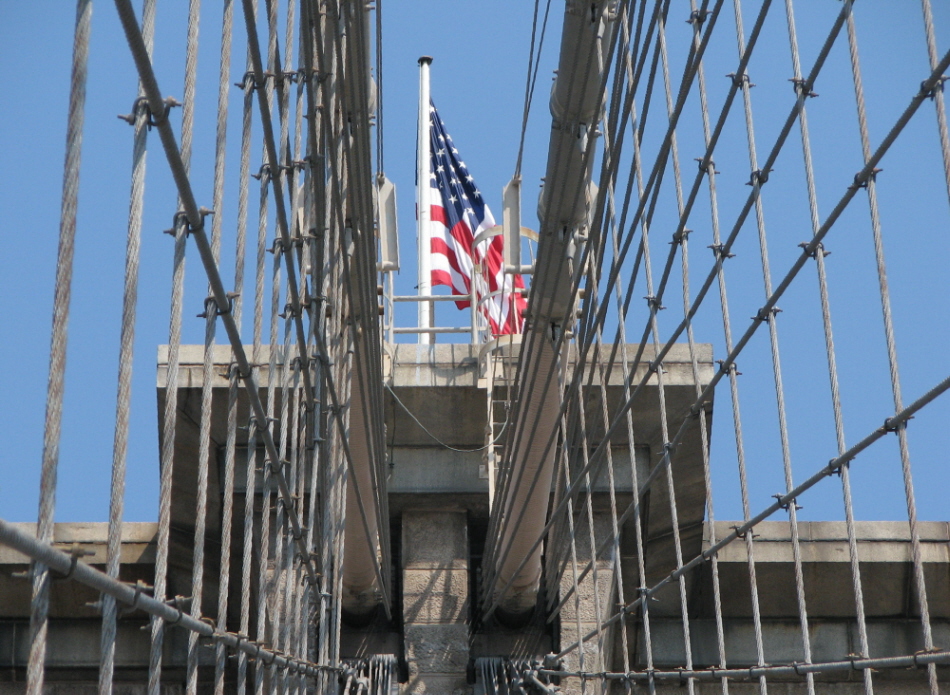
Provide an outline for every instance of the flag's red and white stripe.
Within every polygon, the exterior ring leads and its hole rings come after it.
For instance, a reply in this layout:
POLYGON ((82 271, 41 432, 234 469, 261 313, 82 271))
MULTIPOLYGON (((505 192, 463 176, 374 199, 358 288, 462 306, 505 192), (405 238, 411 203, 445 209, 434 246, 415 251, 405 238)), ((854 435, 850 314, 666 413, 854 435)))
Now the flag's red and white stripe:
MULTIPOLYGON (((495 221, 446 131, 433 106, 430 111, 431 159, 429 187, 431 262, 432 285, 446 285, 457 295, 471 294, 474 280, 476 296, 480 300, 480 311, 488 322, 493 335, 521 333, 523 325, 523 310, 526 304, 523 294, 524 283, 520 275, 504 273, 503 252, 504 237, 500 233, 483 239, 475 246, 474 241, 481 233, 496 226, 495 221)), ((469 308, 469 301, 458 301, 458 308, 469 308)))

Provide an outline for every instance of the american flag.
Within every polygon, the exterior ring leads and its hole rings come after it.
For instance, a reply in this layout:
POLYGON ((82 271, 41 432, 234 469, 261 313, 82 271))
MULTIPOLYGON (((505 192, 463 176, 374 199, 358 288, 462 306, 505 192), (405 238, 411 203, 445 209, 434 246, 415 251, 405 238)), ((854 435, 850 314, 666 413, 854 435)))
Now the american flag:
MULTIPOLYGON (((429 188, 432 285, 448 285, 454 294, 470 294, 473 276, 475 280, 476 296, 480 299, 499 292, 480 305, 482 314, 487 320, 493 335, 522 333, 523 321, 522 313, 527 304, 522 294, 513 290, 525 288, 521 275, 504 274, 503 251, 504 237, 500 234, 474 244, 475 237, 485 230, 495 226, 495 220, 445 127, 434 105, 430 105, 430 173, 429 188), (472 272, 476 265, 481 265, 481 273, 472 272)), ((458 301, 457 305, 461 310, 470 306, 469 301, 458 301)))

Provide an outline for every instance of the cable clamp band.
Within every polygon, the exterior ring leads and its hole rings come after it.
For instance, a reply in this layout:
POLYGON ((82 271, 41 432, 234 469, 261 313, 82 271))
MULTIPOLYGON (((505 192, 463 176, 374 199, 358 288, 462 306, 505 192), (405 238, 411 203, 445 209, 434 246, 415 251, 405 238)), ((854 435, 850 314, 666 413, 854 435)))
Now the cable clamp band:
POLYGON ((866 174, 862 171, 857 173, 854 177, 854 183, 848 188, 851 190, 858 188, 867 188, 870 181, 876 181, 876 175, 884 170, 881 168, 876 167, 866 174))
POLYGON ((150 131, 152 127, 161 125, 167 121, 171 108, 183 106, 181 105, 183 104, 173 97, 169 96, 163 100, 163 112, 160 117, 156 118, 150 107, 148 107, 148 116, 147 125, 150 131))
POLYGON ((818 96, 818 93, 811 91, 805 79, 800 77, 789 78, 789 81, 793 83, 793 88, 796 94, 809 98, 814 98, 818 96))
POLYGON ((274 240, 272 246, 267 251, 272 254, 282 253, 286 248, 283 238, 280 236, 276 236, 274 240))
POLYGON ((667 307, 660 305, 660 300, 656 297, 652 295, 644 296, 649 308, 653 311, 658 311, 663 310, 667 307))
POLYGON ((895 423, 893 418, 887 418, 885 421, 881 429, 885 433, 895 433, 901 430, 906 430, 907 426, 907 421, 903 420, 895 423))
POLYGON ((731 79, 734 87, 738 88, 742 88, 744 84, 751 88, 757 86, 751 82, 747 73, 743 72, 742 74, 732 73, 725 75, 731 79))
POLYGON ((139 599, 143 593, 154 590, 154 588, 144 582, 140 578, 133 586, 134 592, 132 600, 129 604, 129 610, 135 610, 138 606, 139 599))
POLYGON ((769 176, 773 169, 769 169, 765 170, 761 169, 756 169, 750 173, 750 180, 745 184, 749 186, 762 186, 768 182, 769 176))
POLYGON ((773 317, 782 311, 780 308, 774 306, 770 308, 764 307, 759 309, 756 314, 752 319, 757 321, 766 322, 770 321, 773 317))
POLYGON ((707 155, 706 157, 698 157, 693 159, 698 163, 698 168, 701 173, 708 174, 711 172, 715 174, 722 173, 715 169, 715 164, 713 159, 707 155))
POLYGON ((795 510, 800 510, 804 508, 796 503, 796 498, 790 498, 787 502, 783 502, 783 499, 785 499, 785 495, 781 494, 774 494, 771 496, 778 501, 780 508, 790 512, 791 505, 794 504, 795 510))
POLYGON ((249 175, 255 179, 261 181, 265 184, 270 180, 272 171, 269 163, 263 163, 256 174, 253 173, 249 175))
POLYGON ((672 235, 671 245, 682 245, 687 239, 689 235, 693 230, 685 228, 677 231, 672 235))
POLYGON ((168 624, 173 626, 179 624, 184 617, 183 608, 186 604, 192 600, 191 597, 175 596, 174 598, 165 602, 165 604, 174 609, 177 610, 178 614, 177 618, 173 621, 166 621, 168 624))
POLYGON ((233 83, 235 87, 237 87, 246 91, 252 89, 256 89, 258 86, 256 82, 255 76, 253 71, 246 71, 242 77, 241 81, 233 83))
POLYGON ((118 114, 117 117, 130 125, 134 126, 137 119, 140 114, 146 114, 149 118, 151 113, 148 104, 147 97, 143 96, 139 96, 133 103, 133 106, 129 114, 118 114))
POLYGON ((716 362, 720 367, 719 371, 725 375, 729 375, 731 373, 737 376, 742 374, 742 372, 738 371, 736 362, 732 361, 727 363, 727 360, 716 360, 716 362))
POLYGON ((813 242, 802 242, 798 244, 799 248, 802 248, 809 257, 817 260, 818 253, 820 252, 823 258, 831 255, 831 251, 826 250, 822 242, 818 242, 814 247, 809 250, 813 242))
MULTIPOLYGON (((738 525, 734 525, 729 527, 736 533, 737 538, 744 540, 746 540, 752 530, 750 528, 740 532, 742 526, 738 525)), ((753 539, 759 536, 752 531, 751 536, 752 540, 753 539)))
POLYGON ((61 576, 54 578, 64 580, 72 578, 79 558, 94 555, 94 551, 83 548, 79 543, 73 543, 68 552, 71 558, 70 561, 70 566, 67 572, 61 576))
POLYGON ((693 10, 686 22, 690 24, 694 24, 700 26, 704 23, 711 11, 707 9, 703 9, 701 10, 693 10))
POLYGON ((298 318, 302 315, 299 307, 295 307, 292 302, 288 302, 285 306, 283 312, 277 315, 284 319, 291 318, 298 318))
POLYGON ((184 225, 187 229, 188 222, 187 221, 187 216, 185 212, 180 210, 174 214, 172 227, 163 231, 163 233, 176 237, 180 225, 182 225, 182 221, 184 221, 184 225))
POLYGON ((929 80, 922 81, 919 96, 930 99, 932 102, 935 98, 937 92, 944 92, 944 82, 950 79, 947 75, 942 75, 936 79, 936 80, 932 86, 928 87, 929 80))
MULTIPOLYGON (((222 310, 219 305, 215 296, 208 296, 204 301, 205 311, 196 315, 200 318, 208 318, 212 309, 215 316, 221 316, 231 314, 233 310, 234 299, 238 296, 238 293, 230 292, 227 294, 228 304, 227 308, 222 310)), ((236 366, 232 363, 229 367, 226 375, 230 376, 230 368, 236 366)))
POLYGON ((720 243, 707 246, 712 250, 715 257, 719 260, 725 260, 730 259, 735 257, 735 254, 726 251, 726 246, 720 243))

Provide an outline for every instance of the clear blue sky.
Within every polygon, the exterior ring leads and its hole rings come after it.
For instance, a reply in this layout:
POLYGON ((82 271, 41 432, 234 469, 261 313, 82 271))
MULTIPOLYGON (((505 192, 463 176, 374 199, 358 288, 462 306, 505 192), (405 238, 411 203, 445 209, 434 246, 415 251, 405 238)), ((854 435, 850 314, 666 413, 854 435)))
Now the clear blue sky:
MULTIPOLYGON (((7 434, 0 455, 0 518, 21 521, 35 519, 74 13, 70 2, 0 3, 0 73, 6 76, 4 108, 0 110, 0 207, 4 252, 0 257, 0 357, 5 367, 0 415, 7 434)), ((94 12, 58 502, 57 520, 103 521, 107 515, 132 131, 116 114, 130 112, 137 78, 111 2, 96 2, 94 12)), ((433 55, 432 94, 449 131, 498 217, 501 190, 513 172, 520 129, 532 3, 384 2, 385 173, 398 184, 403 266, 396 292, 411 293, 415 284, 413 192, 418 56, 433 55)), ((928 101, 885 160, 879 185, 905 399, 908 403, 947 374, 950 333, 948 204, 932 107, 928 101)), ((826 242, 848 441, 853 443, 881 424, 891 408, 866 202, 860 194, 826 242)), ((158 457, 155 381, 156 346, 167 341, 172 247, 162 230, 170 226, 176 200, 164 159, 153 137, 149 154, 126 519, 148 520, 156 518, 158 457)), ((804 479, 835 454, 814 270, 809 266, 781 304, 780 325, 796 479, 804 479)), ((877 144, 929 72, 918 4, 863 0, 856 5, 872 141, 877 144)), ((822 217, 830 210, 861 165, 846 45, 840 39, 809 103, 822 217)), ((755 510, 783 489, 767 340, 762 332, 740 360, 742 407, 755 510)), ((750 69, 760 158, 764 157, 793 101, 783 4, 775 1, 750 69)), ((779 160, 764 196, 774 276, 782 277, 810 233, 796 130, 779 160)), ((950 406, 944 398, 911 423, 911 446, 922 518, 945 519, 950 406)), ((201 28, 202 44, 193 182, 199 202, 210 207, 220 4, 207 1, 201 28)), ((534 207, 545 160, 550 121, 546 100, 556 60, 563 4, 554 2, 525 146, 524 224, 537 229, 534 207)), ((854 466, 859 518, 903 518, 905 514, 894 440, 888 439, 860 458, 854 466)), ((717 157, 722 225, 727 231, 749 189, 742 111, 734 109, 717 157)), ((734 329, 743 330, 763 299, 754 224, 745 225, 728 272, 734 329)), ((727 391, 717 393, 713 440, 713 464, 718 518, 739 517, 732 422, 727 391)), ((155 60, 162 93, 181 97, 186 2, 159 2, 155 60)), ((706 62, 712 113, 717 114, 737 62, 731 4, 727 2, 706 62)), ((798 25, 805 69, 811 64, 840 4, 798 2, 798 25)), ((201 343, 204 276, 192 252, 188 264, 185 342, 201 343)), ((233 89, 225 230, 234 239, 240 92, 233 89)), ((827 480, 801 501, 806 519, 841 519, 840 486, 827 480)), ((702 148, 696 100, 690 99, 680 136, 681 159, 688 182, 702 148)), ((691 219, 694 286, 709 268, 709 216, 701 204, 691 219)), ((688 38, 687 6, 676 2, 668 27, 673 79, 679 81, 688 38)), ((696 339, 713 343, 716 358, 724 356, 718 301, 712 296, 696 324, 696 339)), ((654 263, 662 262, 675 205, 668 194, 654 225, 654 263)), ((939 51, 950 46, 950 7, 936 1, 939 51)), ((678 291, 670 291, 661 327, 669 332, 681 316, 678 291)), ((644 307, 634 307, 629 340, 639 337, 644 307)), ((243 49, 234 50, 233 82, 243 73, 243 49)), ((225 277, 232 275, 232 240, 224 248, 225 277)), ((746 30, 759 3, 746 2, 746 30)), ((443 310, 439 322, 466 319, 443 310)), ((657 101, 653 131, 659 127, 661 103, 657 101)), ((259 147, 254 147, 251 167, 259 166, 259 147)))

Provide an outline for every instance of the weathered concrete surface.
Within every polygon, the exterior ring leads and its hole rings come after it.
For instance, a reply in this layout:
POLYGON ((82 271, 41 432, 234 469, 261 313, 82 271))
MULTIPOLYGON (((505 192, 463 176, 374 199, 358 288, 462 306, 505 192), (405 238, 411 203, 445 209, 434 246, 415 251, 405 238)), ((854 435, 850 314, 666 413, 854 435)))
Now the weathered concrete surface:
MULTIPOLYGON (((121 551, 120 580, 132 582, 142 580, 151 586, 154 576, 155 546, 157 523, 125 523, 123 527, 121 551)), ((28 619, 30 614, 31 583, 17 575, 28 570, 29 559, 7 546, 0 545, 0 619, 28 619)), ((75 543, 86 554, 82 560, 103 570, 106 562, 108 526, 104 523, 55 523, 54 528, 54 546, 67 553, 75 543)), ((62 581, 54 579, 51 586, 50 618, 93 618, 99 614, 86 604, 99 600, 99 594, 74 581, 62 581)), ((22 523, 14 525, 35 536, 36 523, 22 523)), ((4 652, 0 647, 0 660, 4 652)))
MULTIPOLYGON (((856 536, 865 610, 868 617, 917 617, 920 612, 912 573, 910 533, 907 522, 878 522, 856 522, 856 536)), ((799 522, 806 603, 810 617, 847 618, 856 616, 846 528, 844 522, 799 522)), ((762 615, 769 618, 793 618, 797 616, 792 545, 789 524, 785 521, 766 521, 754 529, 753 548, 762 615)), ((950 526, 945 522, 920 522, 921 549, 930 613, 933 619, 950 619, 950 526)), ((719 572, 722 585, 730 588, 722 597, 724 614, 737 617, 751 617, 752 608, 745 542, 732 542, 719 553, 719 572)), ((710 566, 702 567, 702 585, 694 596, 693 610, 706 617, 713 614, 710 566)), ((716 537, 723 538, 737 522, 716 522, 716 537)))
MULTIPOLYGON (((596 570, 576 584, 576 591, 568 599, 560 612, 560 636, 562 649, 595 630, 600 623, 611 615, 616 603, 616 591, 613 558, 610 550, 594 557, 595 550, 611 533, 611 521, 608 515, 600 513, 593 516, 593 529, 586 519, 578 522, 576 548, 577 566, 582 568, 594 558, 596 570), (595 546, 591 547, 591 535, 595 546)), ((614 630, 607 628, 599 637, 585 643, 582 649, 576 649, 564 658, 564 669, 570 671, 580 669, 598 672, 608 670, 614 639, 614 630)), ((600 682, 588 682, 585 689, 578 679, 568 678, 562 681, 562 690, 570 695, 586 692, 592 695, 601 692, 600 682)), ((560 596, 566 596, 568 591, 575 587, 574 569, 570 567, 563 575, 560 584, 560 596)))
POLYGON ((469 658, 469 545, 466 514, 454 511, 405 511, 402 516, 403 635, 409 680, 405 688, 406 693, 430 693, 444 695, 471 691, 465 679, 469 658))

